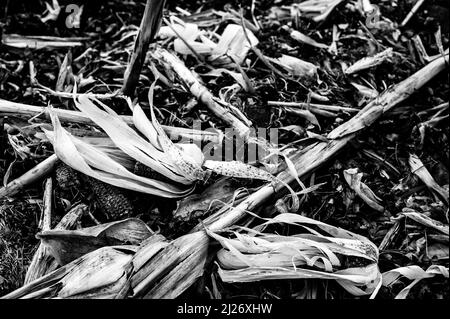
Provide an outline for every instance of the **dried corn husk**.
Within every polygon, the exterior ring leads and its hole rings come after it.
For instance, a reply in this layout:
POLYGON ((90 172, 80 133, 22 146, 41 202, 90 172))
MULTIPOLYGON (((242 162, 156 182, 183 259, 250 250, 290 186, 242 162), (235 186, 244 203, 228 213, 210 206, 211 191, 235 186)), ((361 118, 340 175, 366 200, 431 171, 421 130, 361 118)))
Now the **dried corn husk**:
POLYGON ((312 124, 316 126, 320 129, 321 127, 319 122, 317 118, 311 111, 307 109, 303 109, 288 107, 284 107, 287 113, 293 114, 305 119, 308 121, 312 124))
POLYGON ((409 163, 412 173, 418 176, 427 187, 447 205, 449 204, 449 193, 436 182, 417 155, 411 153, 409 159, 409 163))
POLYGON ((293 39, 298 42, 310 45, 311 46, 321 49, 328 49, 329 45, 324 44, 320 43, 308 36, 296 30, 291 29, 285 25, 284 29, 286 29, 289 33, 292 39, 293 39))
POLYGON ((312 18, 315 22, 319 22, 324 21, 333 10, 338 5, 343 1, 341 0, 307 0, 297 4, 297 8, 301 11, 301 13, 308 17, 312 18))
POLYGON ((224 248, 217 253, 219 268, 219 274, 224 282, 248 282, 271 279, 308 279, 312 278, 329 279, 334 279, 351 293, 358 296, 371 294, 379 284, 381 279, 377 264, 378 258, 378 251, 375 245, 365 238, 344 230, 299 215, 289 214, 281 214, 254 229, 234 234, 236 239, 229 239, 213 232, 207 233, 221 243, 224 248), (286 223, 296 225, 301 225, 310 233, 291 236, 284 236, 262 233, 258 231, 271 223, 286 223), (362 259, 360 267, 349 267, 341 262, 343 256, 362 259), (325 236, 309 227, 315 226, 329 234, 325 236), (305 269, 301 267, 308 267, 314 269, 305 269))
POLYGON ((27 299, 34 298, 111 298, 115 296, 126 282, 127 266, 136 250, 137 246, 121 246, 117 247, 111 246, 101 248, 91 252, 52 272, 2 297, 2 299, 13 299, 22 298, 27 299))
POLYGON ((312 78, 317 76, 317 66, 311 63, 292 56, 282 54, 282 56, 276 59, 266 57, 271 61, 279 65, 283 68, 290 73, 295 76, 311 77, 312 78))
POLYGON ((427 270, 424 270, 418 266, 414 265, 411 266, 401 267, 386 272, 382 274, 383 281, 383 286, 390 286, 396 282, 400 276, 404 276, 413 281, 413 282, 400 291, 394 299, 406 299, 407 296, 412 288, 420 281, 427 278, 431 278, 437 275, 441 275, 445 277, 445 278, 449 278, 449 269, 450 268, 438 265, 434 265, 430 266, 427 270))
POLYGON ((344 177, 348 184, 355 193, 367 204, 372 208, 380 212, 384 212, 384 208, 381 204, 381 199, 377 196, 375 194, 370 188, 361 181, 363 173, 358 173, 358 168, 348 169, 343 171, 344 177))
POLYGON ((51 20, 56 21, 60 13, 61 9, 61 8, 57 0, 52 0, 52 4, 48 3, 50 2, 45 2, 47 14, 45 16, 41 17, 41 21, 44 23, 51 20))
POLYGON ((189 23, 185 22, 179 18, 174 16, 170 17, 171 26, 161 26, 158 32, 158 37, 164 39, 177 37, 177 33, 185 39, 188 40, 195 40, 202 32, 198 30, 198 25, 193 23, 189 23))
POLYGON ((267 16, 271 19, 280 21, 280 19, 288 17, 295 19, 295 25, 299 25, 298 24, 297 20, 299 16, 305 17, 311 19, 316 22, 321 22, 327 19, 327 18, 334 8, 344 0, 307 0, 299 3, 295 3, 289 6, 275 7, 270 8, 271 13, 267 16))
POLYGON ((152 234, 152 232, 141 219, 133 218, 123 220, 77 230, 49 230, 38 233, 37 236, 45 246, 49 248, 50 252, 60 265, 64 265, 84 255, 101 247, 108 246, 129 244, 134 245, 138 245, 152 234))
POLYGON ((258 40, 250 30, 245 30, 247 37, 246 36, 242 27, 242 26, 234 24, 229 24, 225 29, 216 47, 212 50, 211 55, 209 59, 215 63, 226 64, 232 62, 227 58, 223 56, 227 55, 231 55, 236 59, 236 63, 241 64, 244 60, 251 47, 256 46, 259 42, 258 40))
POLYGON ((23 160, 33 156, 33 153, 28 145, 28 141, 24 141, 21 137, 21 135, 14 135, 8 134, 8 141, 12 148, 13 148, 15 153, 23 160))
POLYGON ((434 229, 447 235, 448 237, 449 233, 449 225, 446 225, 438 221, 433 219, 422 213, 420 213, 410 208, 404 208, 400 214, 402 216, 404 216, 412 219, 416 222, 423 225, 434 229))
POLYGON ((376 54, 376 55, 370 57, 366 57, 359 60, 353 64, 344 71, 345 74, 351 74, 370 68, 381 64, 384 62, 389 60, 393 55, 393 48, 389 48, 385 50, 376 54))
POLYGON ((72 64, 72 55, 70 51, 65 55, 65 57, 61 65, 58 75, 57 82, 55 87, 55 91, 58 91, 65 92, 65 88, 64 86, 66 82, 66 81, 70 81, 73 76, 71 64, 72 64))
MULTIPOLYGON (((32 261, 29 267, 28 267, 25 279, 24 284, 27 284, 41 277, 58 268, 58 264, 50 253, 48 248, 41 243, 33 257, 32 261)), ((83 204, 79 204, 73 208, 62 218, 60 222, 56 225, 55 230, 62 230, 66 229, 69 230, 75 227, 77 223, 81 218, 88 211, 88 207, 83 204)))
POLYGON ((218 42, 216 43, 206 37, 196 29, 192 27, 188 30, 184 29, 184 32, 179 35, 184 39, 176 39, 174 42, 174 50, 181 54, 196 54, 205 55, 212 64, 226 66, 235 63, 241 64, 245 59, 252 46, 256 46, 258 44, 258 40, 250 30, 246 30, 250 41, 250 43, 248 42, 243 29, 242 26, 235 24, 229 24, 225 29, 220 37, 218 42), (229 56, 234 57, 231 60, 229 56), (191 52, 193 48, 195 52, 191 52))
POLYGON ((161 236, 157 238, 149 238, 136 253, 128 266, 132 271, 126 284, 121 292, 117 296, 117 298, 123 298, 127 297, 136 298, 174 298, 190 286, 190 284, 203 273, 203 269, 206 258, 209 241, 207 235, 203 232, 195 232, 178 238, 169 243, 161 236), (167 267, 170 268, 169 272, 166 271, 167 267))

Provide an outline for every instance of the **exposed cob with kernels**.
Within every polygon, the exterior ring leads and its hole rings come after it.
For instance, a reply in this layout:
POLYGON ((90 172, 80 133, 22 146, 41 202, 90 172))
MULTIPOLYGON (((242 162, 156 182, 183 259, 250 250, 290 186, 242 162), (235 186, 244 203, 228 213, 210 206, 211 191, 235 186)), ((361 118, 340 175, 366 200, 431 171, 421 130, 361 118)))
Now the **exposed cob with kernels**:
POLYGON ((111 220, 116 220, 128 216, 133 213, 133 206, 131 201, 123 190, 119 188, 90 177, 86 177, 86 182, 92 192, 94 196, 99 209, 111 220))
POLYGON ((162 181, 170 183, 171 181, 170 179, 147 166, 139 162, 136 162, 134 166, 134 171, 133 169, 134 174, 144 177, 148 178, 162 181))
POLYGON ((62 162, 60 162, 57 166, 55 170, 55 178, 57 183, 62 190, 67 191, 73 188, 79 188, 81 185, 81 183, 78 172, 73 169, 69 166, 62 162))

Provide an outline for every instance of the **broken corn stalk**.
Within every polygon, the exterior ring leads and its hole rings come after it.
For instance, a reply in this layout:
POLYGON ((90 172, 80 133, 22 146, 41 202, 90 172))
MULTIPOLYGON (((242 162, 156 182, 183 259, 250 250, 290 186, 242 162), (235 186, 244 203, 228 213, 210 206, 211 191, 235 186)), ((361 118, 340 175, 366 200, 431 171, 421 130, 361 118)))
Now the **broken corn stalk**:
POLYGON ((58 157, 56 155, 52 155, 37 165, 32 169, 0 189, 0 199, 13 196, 22 190, 26 186, 40 179, 50 173, 53 169, 58 161, 58 157))
POLYGON ((152 56, 155 60, 163 62, 165 66, 174 71, 184 84, 186 88, 216 116, 236 130, 239 135, 244 138, 248 138, 250 131, 249 125, 252 123, 241 114, 236 115, 226 103, 214 97, 210 91, 203 85, 199 81, 185 65, 180 59, 165 49, 158 48, 152 52, 152 56))
POLYGON ((387 112, 393 107, 404 100, 421 87, 436 75, 448 66, 449 58, 449 53, 431 62, 403 81, 390 87, 369 103, 357 114, 352 118, 329 133, 327 137, 330 139, 338 139, 350 134, 354 133, 370 125, 382 115, 387 112))
POLYGON ((140 76, 141 70, 145 60, 145 56, 150 43, 157 34, 160 26, 162 17, 165 0, 147 0, 144 13, 134 46, 130 62, 128 65, 124 75, 124 83, 122 89, 123 93, 128 96, 132 96, 133 95, 140 76))
MULTIPOLYGON (((182 139, 197 141, 213 142, 218 144, 222 143, 223 137, 221 132, 217 132, 203 131, 185 128, 168 126, 162 125, 163 129, 170 138, 176 141, 182 139)), ((0 99, 0 114, 4 115, 24 117, 29 117, 50 118, 49 112, 48 108, 24 104, 0 99)), ((61 122, 78 123, 82 124, 95 125, 89 117, 78 111, 67 110, 63 109, 53 108, 52 111, 57 115, 61 122)), ((120 115, 120 118, 129 125, 133 125, 133 120, 131 116, 124 115, 120 115)))

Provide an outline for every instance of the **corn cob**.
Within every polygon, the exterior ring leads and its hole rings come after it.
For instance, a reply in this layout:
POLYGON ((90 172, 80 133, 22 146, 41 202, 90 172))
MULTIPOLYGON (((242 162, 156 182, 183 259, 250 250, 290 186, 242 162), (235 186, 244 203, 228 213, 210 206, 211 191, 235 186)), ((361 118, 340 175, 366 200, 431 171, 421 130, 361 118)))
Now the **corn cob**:
POLYGON ((81 184, 79 177, 78 172, 73 169, 69 166, 62 162, 60 162, 57 166, 55 172, 55 176, 57 183, 61 189, 66 191, 72 188, 79 188, 81 184))
POLYGON ((144 177, 159 180, 164 182, 173 183, 173 181, 165 176, 159 173, 147 166, 139 162, 136 162, 134 168, 134 174, 144 177))
POLYGON ((123 190, 119 188, 90 177, 86 177, 86 183, 92 192, 95 197, 96 202, 101 211, 111 220, 115 220, 121 217, 130 215, 134 210, 131 201, 127 196, 123 190))

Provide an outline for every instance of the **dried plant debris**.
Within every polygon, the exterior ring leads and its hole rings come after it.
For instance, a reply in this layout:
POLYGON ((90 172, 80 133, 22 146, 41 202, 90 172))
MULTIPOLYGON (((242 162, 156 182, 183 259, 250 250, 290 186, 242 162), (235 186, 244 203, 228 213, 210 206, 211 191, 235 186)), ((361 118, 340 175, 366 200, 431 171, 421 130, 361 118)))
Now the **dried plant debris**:
POLYGON ((229 239, 209 231, 210 236, 219 241, 223 248, 217 255, 219 266, 219 274, 224 282, 246 282, 268 280, 316 278, 327 279, 334 279, 351 294, 358 296, 372 294, 379 285, 381 278, 377 265, 378 253, 376 246, 365 238, 323 223, 297 215, 289 214, 281 214, 254 229, 243 232, 235 232, 236 239, 229 239), (269 233, 262 233, 257 230, 275 223, 285 223, 293 225, 304 225, 308 233, 285 236, 269 233), (309 227, 316 226, 327 234, 325 236, 309 227))
POLYGON ((38 233, 37 236, 46 247, 49 247, 50 253, 60 265, 64 265, 80 257, 87 253, 95 250, 101 247, 108 246, 123 245, 127 244, 132 245, 138 245, 152 234, 151 230, 140 220, 131 218, 115 222, 103 224, 78 230, 48 230, 38 233))
POLYGON ((358 169, 352 168, 353 169, 348 169, 343 172, 345 180, 351 188, 360 198, 364 200, 364 202, 372 208, 380 212, 384 212, 384 208, 381 204, 381 199, 377 196, 374 193, 368 186, 361 181, 362 177, 363 177, 363 173, 358 172, 358 169))
POLYGON ((235 2, 146 0, 69 3, 58 0, 34 2, 7 1, 0 26, 0 292, 1 298, 233 298, 245 296, 268 299, 403 299, 448 298, 449 234, 449 48, 448 7, 445 1, 300 0, 235 2))

